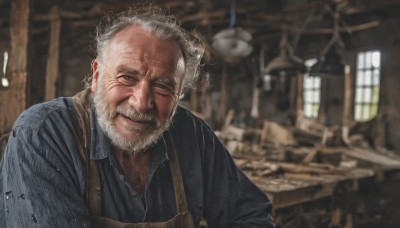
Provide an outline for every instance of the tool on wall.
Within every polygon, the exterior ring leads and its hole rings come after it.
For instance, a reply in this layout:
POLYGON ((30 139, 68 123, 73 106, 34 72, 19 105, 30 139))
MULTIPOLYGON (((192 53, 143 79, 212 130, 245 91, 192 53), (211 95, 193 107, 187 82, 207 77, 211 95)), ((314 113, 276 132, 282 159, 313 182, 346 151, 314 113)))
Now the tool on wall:
POLYGON ((8 57, 8 52, 6 52, 8 51, 4 52, 3 65, 3 75, 1 79, 1 83, 4 88, 7 88, 9 85, 9 81, 6 74, 7 73, 8 57))

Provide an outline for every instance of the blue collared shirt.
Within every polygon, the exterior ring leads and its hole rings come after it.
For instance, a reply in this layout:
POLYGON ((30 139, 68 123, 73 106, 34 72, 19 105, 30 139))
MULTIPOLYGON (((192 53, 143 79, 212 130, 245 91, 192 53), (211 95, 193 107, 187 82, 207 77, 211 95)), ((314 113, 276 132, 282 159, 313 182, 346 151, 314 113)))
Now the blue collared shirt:
MULTIPOLYGON (((87 177, 85 165, 79 154, 77 140, 79 128, 75 117, 75 111, 71 98, 59 98, 52 101, 33 106, 20 115, 15 123, 0 165, 1 174, 0 189, 2 196, 0 200, 0 227, 90 227, 91 223, 89 211, 86 205, 87 191, 87 177)), ((236 166, 228 152, 209 127, 201 120, 182 107, 178 107, 170 129, 179 159, 189 209, 197 226, 202 216, 207 220, 209 227, 274 227, 271 215, 271 205, 265 193, 261 192, 236 166)), ((96 160, 99 168, 102 194, 102 215, 123 222, 133 223, 170 220, 176 213, 175 196, 169 164, 166 143, 163 136, 150 150, 151 154, 148 183, 145 195, 146 206, 144 206, 139 196, 122 171, 115 156, 111 151, 111 143, 96 122, 92 127, 90 159, 96 160)), ((93 109, 91 115, 96 117, 93 109)))

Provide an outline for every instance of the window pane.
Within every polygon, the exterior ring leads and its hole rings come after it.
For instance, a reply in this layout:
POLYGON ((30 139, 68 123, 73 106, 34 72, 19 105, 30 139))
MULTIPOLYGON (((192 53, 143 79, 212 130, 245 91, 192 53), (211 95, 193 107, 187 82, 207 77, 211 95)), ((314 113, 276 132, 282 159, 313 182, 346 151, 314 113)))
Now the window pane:
POLYGON ((357 78, 356 82, 357 80, 356 85, 359 86, 364 85, 364 71, 358 71, 357 74, 357 78))
POLYGON ((319 81, 321 81, 320 78, 321 77, 314 77, 314 88, 318 88, 319 90, 321 82, 319 81))
POLYGON ((314 106, 313 104, 313 117, 317 117, 318 115, 319 105, 315 104, 314 106))
POLYGON ((371 103, 377 104, 379 100, 379 86, 375 86, 374 88, 373 86, 373 97, 371 103))
POLYGON ((365 71, 364 74, 364 85, 371 85, 372 81, 371 71, 365 71))
POLYGON ((379 85, 379 80, 380 82, 379 77, 380 77, 379 73, 379 69, 375 69, 373 72, 372 85, 379 85))
POLYGON ((376 52, 378 51, 374 52, 373 51, 372 58, 372 66, 378 68, 380 67, 380 52, 376 52))
POLYGON ((366 105, 363 105, 362 108, 362 119, 364 120, 368 120, 370 117, 370 106, 366 105))
POLYGON ((312 117, 312 105, 310 104, 306 104, 304 110, 305 116, 308 117, 312 117))
POLYGON ((371 103, 372 99, 372 88, 365 88, 363 93, 363 97, 362 102, 367 103, 371 103))
POLYGON ((319 104, 320 102, 320 90, 316 90, 318 91, 315 91, 314 96, 314 102, 319 104))
POLYGON ((310 78, 311 77, 305 77, 304 84, 304 88, 306 88, 307 89, 312 87, 312 82, 310 78))
POLYGON ((356 120, 361 120, 361 105, 357 105, 355 106, 354 115, 356 120))
POLYGON ((359 54, 358 57, 358 64, 357 68, 360 69, 361 69, 365 68, 364 61, 364 55, 363 54, 359 54))
POLYGON ((356 91, 356 101, 354 102, 359 103, 363 102, 362 101, 363 95, 363 89, 361 88, 357 88, 356 91))
POLYGON ((310 90, 306 90, 308 91, 305 91, 305 98, 304 99, 306 103, 310 103, 312 98, 312 95, 310 90))
POLYGON ((372 65, 372 52, 367 52, 365 55, 365 68, 370 68, 372 65))

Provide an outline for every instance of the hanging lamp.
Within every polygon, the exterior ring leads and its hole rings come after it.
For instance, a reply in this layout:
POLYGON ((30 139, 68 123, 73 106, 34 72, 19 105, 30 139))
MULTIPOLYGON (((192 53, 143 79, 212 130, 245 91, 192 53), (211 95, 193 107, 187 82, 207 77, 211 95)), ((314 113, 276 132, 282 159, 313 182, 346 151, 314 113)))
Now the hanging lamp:
POLYGON ((215 51, 225 59, 240 58, 245 57, 249 55, 253 49, 249 42, 252 38, 251 34, 247 31, 239 27, 235 27, 236 21, 236 16, 235 12, 236 8, 236 0, 231 0, 230 19, 230 28, 222 30, 214 35, 212 41, 212 46, 215 51))
POLYGON ((322 50, 321 54, 318 60, 315 64, 310 67, 309 75, 312 76, 339 76, 339 77, 344 75, 344 71, 345 65, 342 57, 339 52, 338 48, 343 49, 344 45, 343 41, 340 39, 339 28, 339 11, 336 9, 334 13, 334 26, 333 35, 331 39, 328 43, 326 47, 322 50))
POLYGON ((270 63, 265 67, 264 72, 271 75, 276 76, 280 76, 284 74, 291 76, 303 73, 305 73, 307 68, 306 67, 301 59, 293 54, 293 51, 287 41, 287 36, 286 29, 283 29, 283 33, 282 38, 280 42, 280 46, 279 55, 270 61, 270 63))

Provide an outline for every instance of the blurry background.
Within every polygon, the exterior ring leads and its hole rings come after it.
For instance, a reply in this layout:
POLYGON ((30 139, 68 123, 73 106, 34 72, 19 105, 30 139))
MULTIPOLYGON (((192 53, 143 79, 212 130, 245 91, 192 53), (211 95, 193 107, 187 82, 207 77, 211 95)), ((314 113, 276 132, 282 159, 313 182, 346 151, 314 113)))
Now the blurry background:
POLYGON ((274 215, 279 225, 285 227, 377 227, 398 227, 400 220, 395 217, 399 200, 397 194, 400 145, 400 106, 397 100, 400 95, 400 65, 398 61, 400 53, 400 0, 364 0, 167 0, 142 1, 120 0, 0 0, 0 78, 0 156, 4 148, 13 123, 18 115, 29 106, 61 96, 70 96, 83 89, 82 79, 90 73, 90 64, 94 56, 92 40, 96 24, 107 11, 118 12, 138 3, 150 4, 163 8, 180 19, 183 27, 194 32, 204 40, 204 50, 202 77, 210 78, 210 84, 186 90, 180 103, 207 121, 228 148, 242 168, 271 198, 275 207, 274 215))

